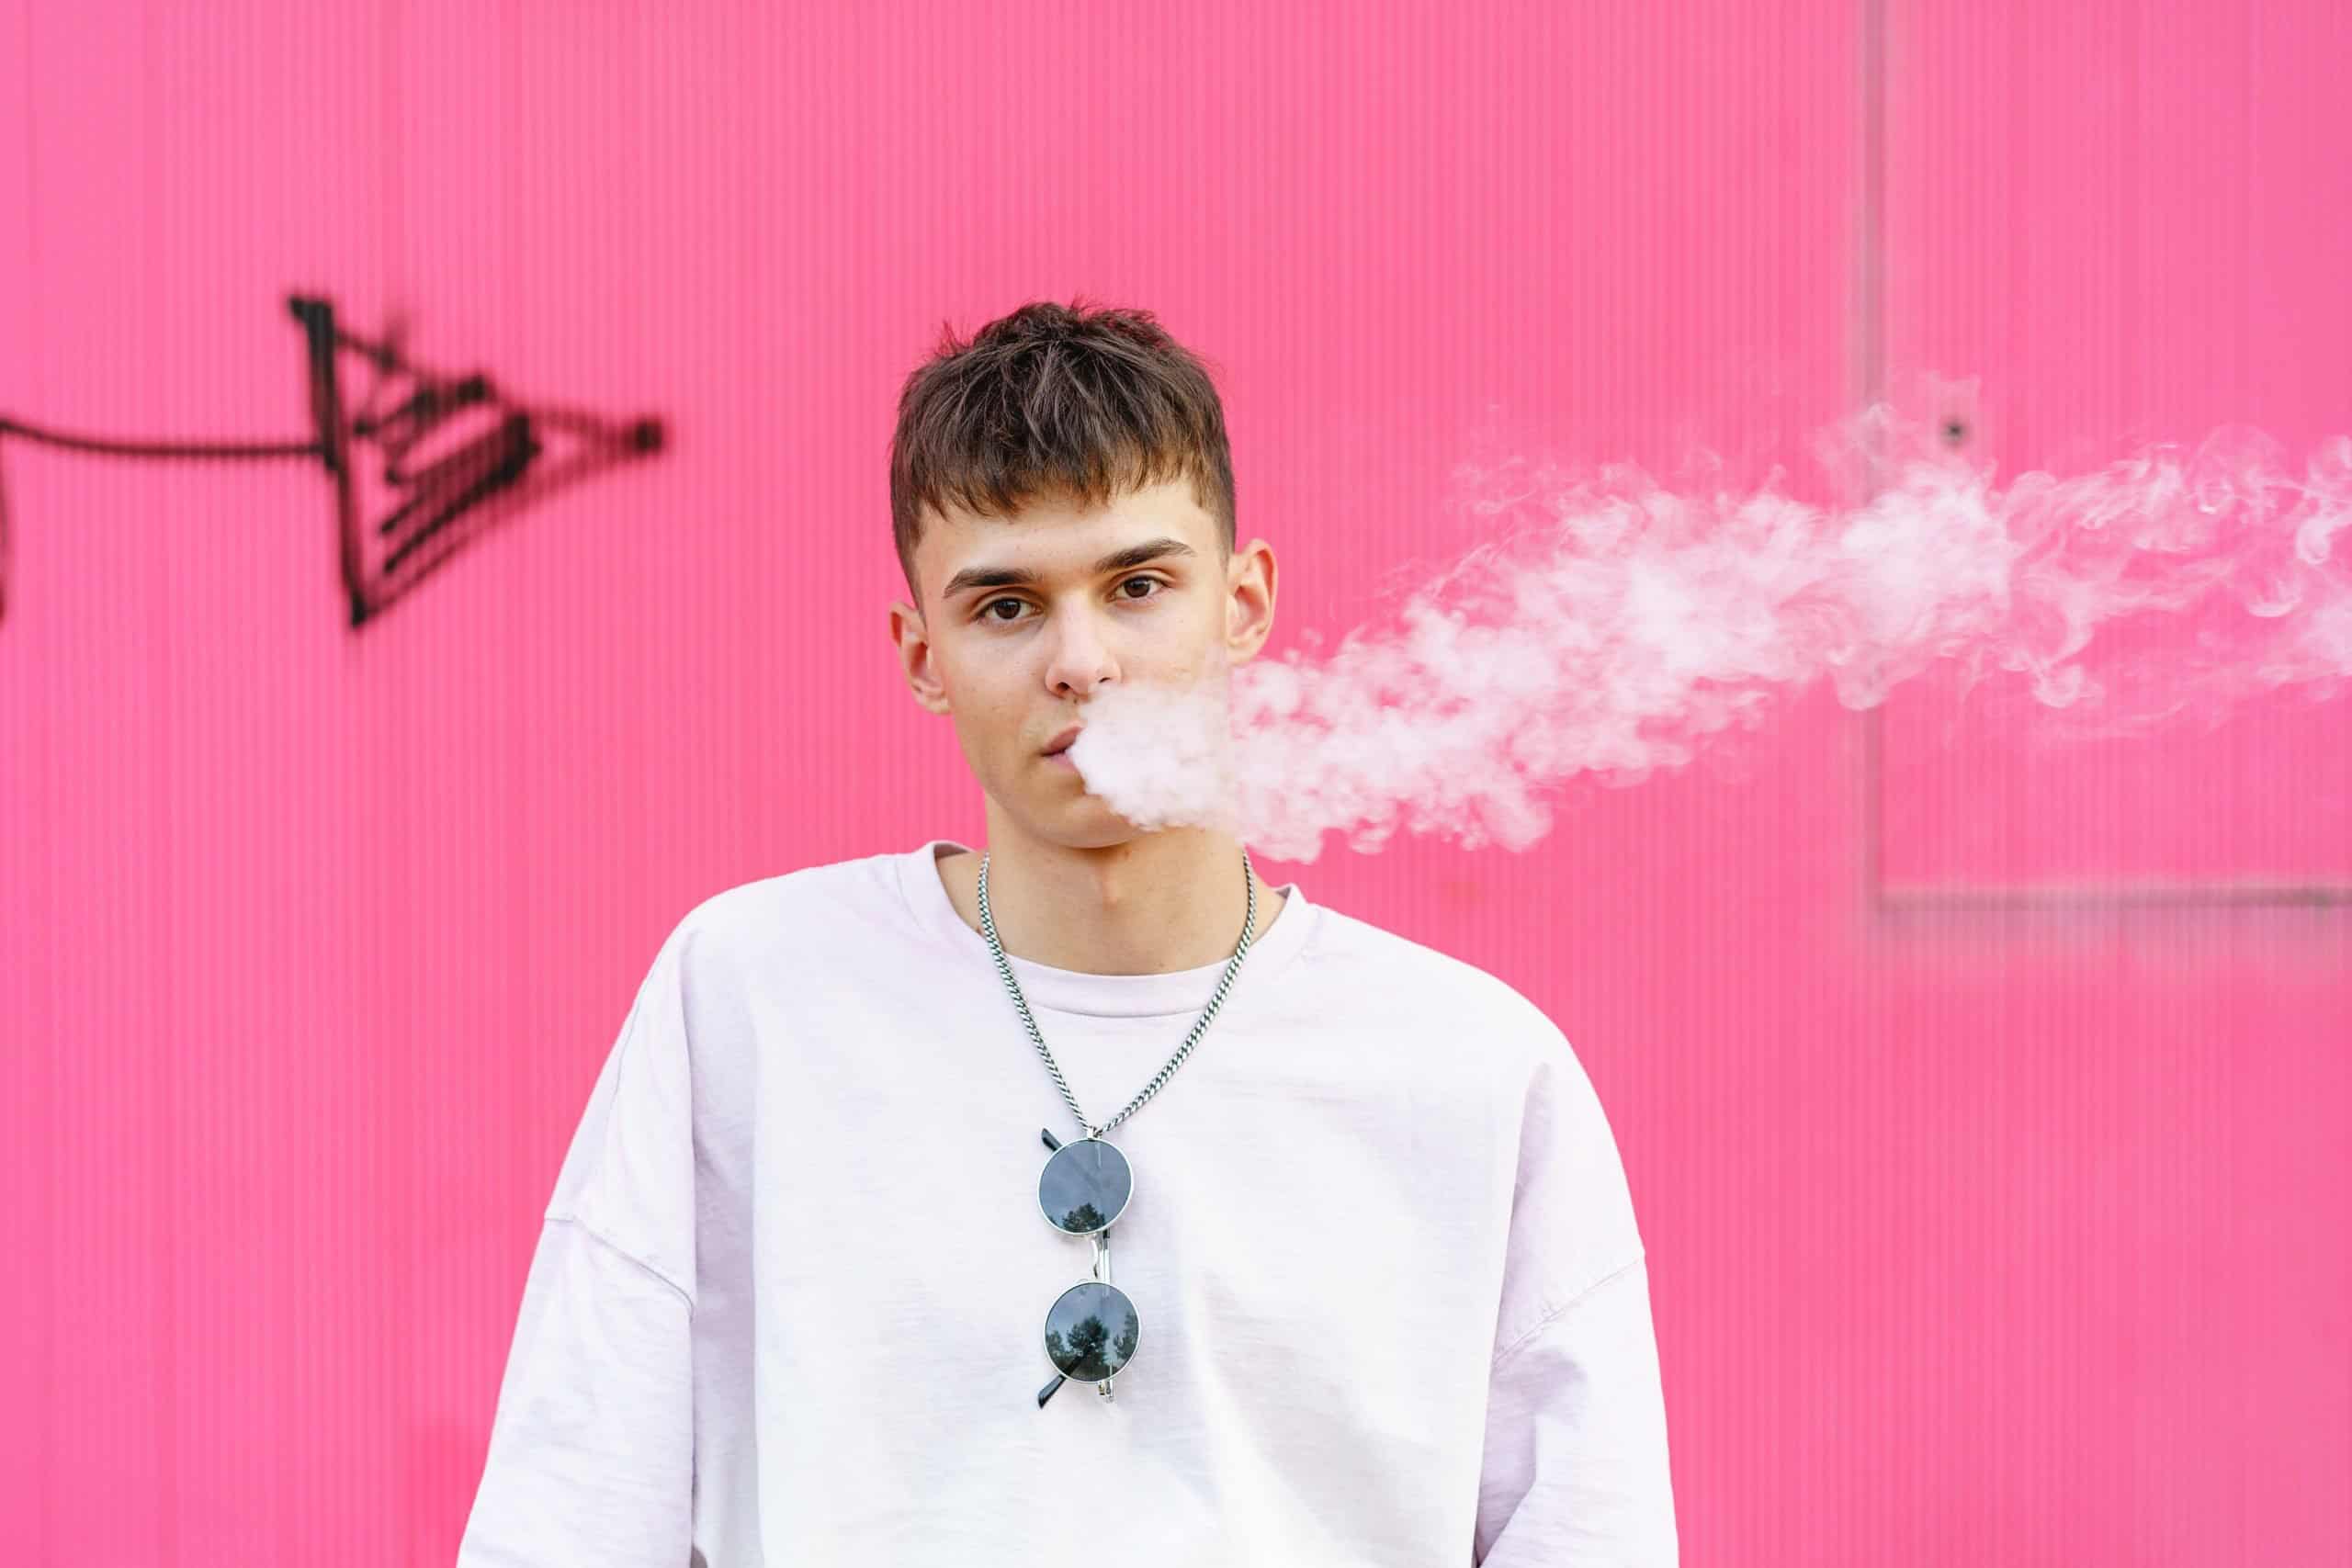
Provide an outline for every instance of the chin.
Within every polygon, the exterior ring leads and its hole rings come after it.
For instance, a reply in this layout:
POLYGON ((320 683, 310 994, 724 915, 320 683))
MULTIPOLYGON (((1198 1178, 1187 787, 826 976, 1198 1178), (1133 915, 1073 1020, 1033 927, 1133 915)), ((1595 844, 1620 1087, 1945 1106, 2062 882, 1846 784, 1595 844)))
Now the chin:
POLYGON ((1065 808, 1055 827, 1054 839, 1068 847, 1092 849, 1112 848, 1149 836, 1094 797, 1087 797, 1082 804, 1065 808))
POLYGON ((1150 835, 1116 813, 1102 798, 1088 795, 1035 804, 1028 809, 1016 814, 1025 834, 1045 842, 1069 849, 1106 849, 1138 840, 1150 835))

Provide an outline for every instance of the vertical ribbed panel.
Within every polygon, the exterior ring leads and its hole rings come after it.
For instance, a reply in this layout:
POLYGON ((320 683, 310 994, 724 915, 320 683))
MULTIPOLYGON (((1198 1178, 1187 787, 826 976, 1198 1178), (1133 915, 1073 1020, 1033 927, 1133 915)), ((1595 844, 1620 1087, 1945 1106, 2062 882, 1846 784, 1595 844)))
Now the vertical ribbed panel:
MULTIPOLYGON (((595 1070, 662 933, 708 893, 786 869, 981 829, 954 732, 907 698, 890 649, 887 450, 899 381, 936 338, 1042 296, 1148 306, 1221 373, 1244 530, 1282 552, 1277 655, 1314 627, 1328 647, 1483 536, 1454 486, 1465 460, 1636 460, 1669 482, 1694 446, 1823 500, 1808 440, 1848 402, 1864 125, 1858 4, 1201 6, 0 4, 0 412, 72 432, 238 441, 308 434, 290 290, 327 293, 364 333, 405 311, 420 359, 488 372, 516 397, 669 419, 671 451, 592 479, 481 537, 358 636, 345 626, 326 480, 303 463, 147 464, 0 441, 13 553, 0 644, 0 1561, 38 1564, 444 1564, 455 1555, 541 1209, 595 1070)), ((1873 919, 1855 897, 1866 805, 1857 719, 1818 695, 1727 761, 1562 799, 1555 834, 1525 857, 1417 842, 1266 873, 1505 976, 1561 1021, 1610 1108, 1649 1248, 1689 1562, 2321 1564, 2351 1556, 2352 1352, 2346 1344, 2348 951, 2340 910, 1873 919)), ((1933 7, 1889 0, 1883 332, 1888 369, 1984 376, 2005 465, 2106 460, 2120 440, 2245 419, 2301 446, 2346 429, 2343 23, 2326 4, 1933 7)), ((2171 753, 2153 783, 2093 773, 2019 821, 2155 812, 2103 871, 2341 872, 2342 840, 2287 820, 2279 769, 2345 795, 2342 709, 2171 753)), ((2000 865, 1955 858, 1985 819, 1951 813, 1889 838, 1890 873, 2033 875, 2075 835, 2000 865)), ((1945 756, 1913 805, 2015 802, 1945 756)))
MULTIPOLYGON (((2352 960, 2344 917, 2352 885, 2352 731, 2343 705, 2296 688, 2236 705, 2217 728, 2186 721, 2132 742, 2041 748, 1982 696, 1963 709, 1945 681, 1902 693, 1883 713, 1881 870, 1909 908, 1882 916, 1854 960, 1875 974, 1889 1032, 1838 1122, 1874 1129, 1853 1166, 1849 1273, 1824 1337, 1853 1374, 1883 1377, 1881 1452, 1934 1457, 1935 1490, 1878 1485, 1856 1493, 1857 1520, 1895 1557, 1954 1562, 2310 1564, 2352 1562, 2352 960)), ((2351 175, 2341 77, 2352 20, 2332 2, 2043 5, 1888 5, 1884 345, 1889 394, 1912 415, 1964 419, 1969 450, 2007 483, 2030 468, 2071 478, 2172 443, 2186 455, 2232 425, 2268 436, 2284 479, 2352 432, 2351 175)), ((2158 652, 2185 632, 2165 623, 2102 628, 2101 643, 2158 652)))

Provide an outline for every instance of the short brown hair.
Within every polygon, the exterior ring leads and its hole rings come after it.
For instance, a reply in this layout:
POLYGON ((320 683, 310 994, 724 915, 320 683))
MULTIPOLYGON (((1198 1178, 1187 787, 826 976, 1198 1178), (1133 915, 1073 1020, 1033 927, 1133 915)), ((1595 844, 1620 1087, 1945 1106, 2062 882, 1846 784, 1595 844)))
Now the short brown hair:
POLYGON ((908 584, 922 607, 913 561, 926 511, 942 512, 951 503, 978 516, 1007 517, 1033 500, 1056 497, 1099 507, 1127 490, 1189 477, 1195 502, 1219 525, 1227 558, 1237 543, 1234 484, 1221 400, 1204 362, 1171 339, 1147 310, 1091 309, 1077 299, 1069 308, 1048 300, 1028 303, 980 329, 967 344, 947 325, 933 356, 907 377, 891 448, 890 490, 896 547, 908 584))

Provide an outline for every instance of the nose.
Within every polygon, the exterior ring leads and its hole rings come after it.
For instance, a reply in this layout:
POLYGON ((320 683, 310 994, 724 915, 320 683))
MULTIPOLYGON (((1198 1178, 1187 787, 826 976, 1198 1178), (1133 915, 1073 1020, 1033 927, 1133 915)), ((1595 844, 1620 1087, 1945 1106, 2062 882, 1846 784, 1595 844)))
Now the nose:
POLYGON ((1046 679, 1057 694, 1083 695, 1103 682, 1116 678, 1116 661, 1091 615, 1080 610, 1057 618, 1053 635, 1052 649, 1046 679))

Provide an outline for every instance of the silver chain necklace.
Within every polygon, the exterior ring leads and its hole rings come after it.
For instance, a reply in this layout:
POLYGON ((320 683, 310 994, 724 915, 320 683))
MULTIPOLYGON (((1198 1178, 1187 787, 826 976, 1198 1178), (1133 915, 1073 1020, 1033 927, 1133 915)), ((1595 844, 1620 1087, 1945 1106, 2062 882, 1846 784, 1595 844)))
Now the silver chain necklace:
POLYGON ((1256 934, 1254 874, 1245 845, 1242 850, 1246 893, 1245 929, 1203 1013, 1175 1054, 1129 1105, 1100 1128, 1089 1123, 1049 1051, 1012 971, 994 928, 988 891, 989 855, 984 852, 978 873, 978 903, 982 931, 998 971, 1050 1076, 1088 1138, 1096 1138, 1130 1117, 1164 1085, 1194 1047, 1219 1008, 1256 934))
POLYGON ((1131 1359, 1140 1338, 1140 1320, 1133 1301, 1112 1282, 1110 1232, 1134 1191, 1133 1171, 1123 1152, 1100 1135, 1133 1114, 1167 1081, 1190 1053, 1216 1012, 1256 933, 1254 874, 1245 847, 1242 852, 1247 901, 1244 930, 1207 1005, 1175 1055, 1125 1109, 1099 1129, 1087 1121, 1044 1041, 997 936, 988 895, 989 856, 984 852, 978 874, 978 900, 982 930, 997 968, 1046 1066, 1086 1135, 1065 1143, 1041 1128, 1041 1140, 1053 1154, 1039 1179, 1037 1197, 1041 1215, 1062 1234, 1089 1237, 1093 1247, 1092 1277, 1062 1292, 1047 1313, 1043 1348, 1056 1373, 1035 1395, 1040 1409, 1063 1382, 1074 1377, 1094 1382, 1102 1397, 1112 1398, 1114 1375, 1131 1359))

